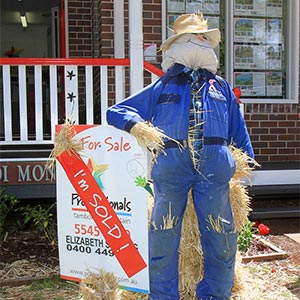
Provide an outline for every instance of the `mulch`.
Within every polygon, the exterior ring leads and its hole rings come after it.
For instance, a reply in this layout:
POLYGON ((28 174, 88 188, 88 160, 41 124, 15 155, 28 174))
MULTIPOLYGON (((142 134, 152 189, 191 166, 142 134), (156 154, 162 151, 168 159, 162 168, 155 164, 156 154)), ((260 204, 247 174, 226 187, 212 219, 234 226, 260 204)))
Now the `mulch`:
MULTIPOLYGON (((17 232, 7 236, 5 241, 0 241, 0 296, 1 294, 1 287, 6 286, 2 299, 25 299, 23 298, 14 297, 14 292, 17 293, 20 284, 27 284, 35 279, 50 278, 54 276, 59 276, 59 262, 57 246, 53 246, 48 242, 46 238, 40 236, 38 232, 31 230, 32 231, 17 232)), ((245 299, 249 300, 266 299, 288 299, 292 300, 300 299, 300 244, 291 239, 283 234, 271 234, 263 238, 269 243, 276 246, 275 248, 281 250, 287 254, 283 259, 275 259, 267 261, 252 261, 244 262, 245 272, 245 282, 248 287, 247 295, 245 299)), ((249 254, 249 251, 241 256, 260 254, 274 253, 274 250, 267 247, 257 241, 258 249, 253 244, 249 254)), ((66 291, 60 291, 62 294, 66 291)), ((56 299, 50 297, 49 299, 56 299)))
POLYGON ((59 263, 57 246, 52 246, 46 238, 42 236, 41 237, 37 231, 31 230, 30 231, 16 232, 7 236, 5 240, 0 242, 0 255, 1 259, 0 264, 0 286, 5 284, 7 282, 14 282, 14 286, 22 283, 25 278, 28 281, 33 278, 47 278, 59 275, 59 263))

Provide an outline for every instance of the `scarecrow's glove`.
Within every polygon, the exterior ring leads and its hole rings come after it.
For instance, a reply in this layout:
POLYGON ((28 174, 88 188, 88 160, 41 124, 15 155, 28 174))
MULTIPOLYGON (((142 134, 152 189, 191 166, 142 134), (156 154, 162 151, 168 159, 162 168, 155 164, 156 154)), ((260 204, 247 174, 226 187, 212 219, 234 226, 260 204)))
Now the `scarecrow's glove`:
POLYGON ((148 150, 152 153, 156 155, 160 152, 164 150, 164 142, 163 140, 166 136, 161 130, 156 127, 154 127, 151 123, 145 122, 138 122, 131 128, 130 132, 137 140, 138 144, 143 148, 148 150))

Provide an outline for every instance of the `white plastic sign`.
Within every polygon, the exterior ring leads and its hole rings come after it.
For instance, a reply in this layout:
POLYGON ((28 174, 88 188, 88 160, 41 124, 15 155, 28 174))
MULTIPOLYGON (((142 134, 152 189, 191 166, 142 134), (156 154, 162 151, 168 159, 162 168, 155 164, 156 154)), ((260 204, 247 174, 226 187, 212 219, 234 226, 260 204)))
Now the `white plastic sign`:
MULTIPOLYGON (((111 126, 97 126, 75 125, 76 134, 74 138, 82 143, 81 159, 88 168, 96 182, 103 192, 143 259, 148 266, 148 227, 147 192, 144 185, 147 177, 147 155, 137 144, 135 139, 130 135, 111 126)), ((149 293, 149 282, 148 267, 129 277, 120 264, 105 238, 70 181, 63 166, 57 162, 57 205, 60 272, 62 278, 78 281, 84 278, 91 272, 97 273, 100 269, 114 274, 120 286, 136 292, 149 293)))

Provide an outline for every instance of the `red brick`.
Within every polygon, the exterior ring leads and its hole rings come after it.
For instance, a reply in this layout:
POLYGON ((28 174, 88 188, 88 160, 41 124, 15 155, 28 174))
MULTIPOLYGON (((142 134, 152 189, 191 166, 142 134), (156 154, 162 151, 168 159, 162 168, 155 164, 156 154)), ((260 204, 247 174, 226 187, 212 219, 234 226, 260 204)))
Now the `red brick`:
POLYGON ((144 11, 143 14, 143 18, 146 19, 146 18, 151 19, 153 18, 153 15, 151 11, 144 11))
POLYGON ((79 20, 83 18, 83 15, 81 15, 74 13, 76 14, 71 14, 70 13, 69 18, 75 20, 79 20))
POLYGON ((69 1, 68 4, 68 8, 71 7, 82 7, 83 5, 83 1, 69 1))
POLYGON ((113 25, 114 23, 114 22, 113 18, 103 17, 101 17, 101 22, 104 24, 109 24, 113 25))
POLYGON ((262 155, 256 154, 255 155, 255 160, 260 164, 263 162, 265 162, 269 160, 265 158, 267 157, 262 155))
POLYGON ((269 141, 273 140, 271 141, 277 140, 278 136, 276 135, 260 135, 260 140, 263 141, 269 141))
POLYGON ((250 138, 252 142, 255 141, 259 141, 259 135, 254 135, 250 134, 250 138))
POLYGON ((287 132, 290 134, 299 134, 300 132, 300 128, 298 127, 296 128, 287 128, 287 132))
POLYGON ((257 121, 248 121, 247 119, 246 123, 247 127, 259 127, 259 122, 257 121))
POLYGON ((105 10, 109 10, 113 9, 113 3, 106 3, 103 1, 101 1, 101 9, 103 10, 107 9, 105 10))
POLYGON ((81 27, 74 25, 76 26, 73 26, 69 27, 69 32, 81 32, 82 28, 79 28, 81 27))
POLYGON ((300 142, 298 141, 287 141, 287 147, 290 147, 299 148, 300 151, 300 142))
POLYGON ((269 117, 270 120, 287 120, 287 115, 285 114, 270 114, 269 117))
POLYGON ((278 125, 278 123, 273 121, 269 121, 271 122, 262 122, 259 124, 263 127, 277 127, 278 125))
POLYGON ((280 148, 279 150, 278 148, 279 154, 295 154, 295 149, 293 148, 280 148))
POLYGON ((268 120, 268 115, 264 114, 263 115, 261 114, 252 114, 254 115, 250 115, 251 120, 268 120))
POLYGON ((153 32, 153 28, 151 27, 145 27, 144 30, 144 39, 146 35, 147 37, 147 33, 148 34, 153 32))
POLYGON ((282 147, 286 147, 286 142, 278 141, 274 142, 270 141, 269 143, 269 147, 275 148, 274 147, 278 148, 282 147))
POLYGON ((143 5, 143 9, 146 10, 150 10, 148 11, 155 10, 160 10, 160 4, 152 4, 150 5, 143 5))
POLYGON ((112 19, 113 15, 113 10, 103 10, 101 13, 102 16, 107 17, 111 17, 112 19))
POLYGON ((268 128, 251 128, 251 134, 259 134, 257 135, 263 134, 267 134, 269 130, 268 128))
POLYGON ((253 143, 252 141, 252 146, 255 148, 259 148, 259 149, 263 148, 267 148, 268 147, 268 143, 266 142, 258 141, 254 141, 253 143))
POLYGON ((260 153, 263 154, 277 154, 277 149, 265 148, 261 149, 260 148, 260 153))
POLYGON ((68 11, 69 15, 74 14, 76 13, 77 9, 73 7, 68 7, 68 11))
POLYGON ((79 8, 81 9, 77 9, 77 13, 82 14, 86 14, 91 15, 91 8, 79 8))
POLYGON ((287 160, 292 161, 299 162, 300 160, 300 155, 296 154, 294 155, 289 155, 289 159, 287 160))
POLYGON ((154 25, 158 26, 161 26, 161 20, 144 20, 144 27, 145 25, 156 26, 154 25))
POLYGON ((278 124, 280 127, 295 127, 295 122, 287 121, 283 122, 285 121, 279 121, 278 124))
POLYGON ((289 156, 283 155, 274 155, 273 157, 272 155, 271 161, 281 162, 288 161, 289 161, 289 156))
POLYGON ((287 135, 279 135, 278 138, 280 140, 288 140, 292 141, 290 140, 295 140, 297 139, 297 135, 285 134, 287 135))
POLYGON ((286 134, 287 132, 287 128, 270 128, 270 134, 286 134))
POLYGON ((113 32, 113 26, 107 25, 102 25, 102 31, 105 32, 111 32, 109 33, 113 32))
POLYGON ((85 45, 80 45, 78 46, 78 50, 89 50, 90 52, 91 48, 91 45, 89 44, 83 44, 85 45))
POLYGON ((103 33, 102 32, 101 37, 103 40, 107 40, 105 39, 109 40, 113 40, 113 33, 105 33, 107 32, 103 33))
POLYGON ((81 32, 79 33, 78 34, 78 38, 85 39, 90 39, 91 37, 91 33, 81 32))

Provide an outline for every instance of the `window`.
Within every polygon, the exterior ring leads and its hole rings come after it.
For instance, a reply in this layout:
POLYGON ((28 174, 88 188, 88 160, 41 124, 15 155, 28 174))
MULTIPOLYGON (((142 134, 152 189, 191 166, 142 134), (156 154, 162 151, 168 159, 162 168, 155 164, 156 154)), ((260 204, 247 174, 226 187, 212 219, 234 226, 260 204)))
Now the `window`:
POLYGON ((165 38, 171 37, 174 20, 182 13, 202 12, 207 20, 210 28, 218 27, 221 32, 222 40, 216 51, 219 61, 219 68, 218 73, 229 81, 231 85, 241 88, 242 94, 241 98, 244 103, 297 103, 299 83, 299 4, 298 0, 173 0, 166 0, 165 4, 166 14, 165 22, 166 26, 165 38))

